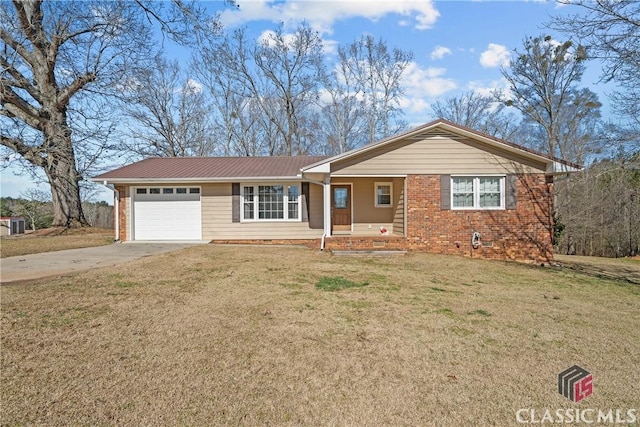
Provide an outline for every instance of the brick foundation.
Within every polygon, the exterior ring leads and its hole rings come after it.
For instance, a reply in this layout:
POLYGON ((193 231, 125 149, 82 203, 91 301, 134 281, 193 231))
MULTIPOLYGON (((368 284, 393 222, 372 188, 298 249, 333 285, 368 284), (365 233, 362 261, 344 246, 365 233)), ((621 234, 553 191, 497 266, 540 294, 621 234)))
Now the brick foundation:
POLYGON ((325 239, 325 250, 333 251, 334 250, 407 250, 407 241, 404 237, 392 236, 359 237, 345 236, 333 236, 325 239))
POLYGON ((310 248, 319 248, 321 239, 250 239, 218 240, 213 239, 210 243, 215 244, 226 244, 230 245, 237 244, 266 245, 299 245, 306 246, 310 248))

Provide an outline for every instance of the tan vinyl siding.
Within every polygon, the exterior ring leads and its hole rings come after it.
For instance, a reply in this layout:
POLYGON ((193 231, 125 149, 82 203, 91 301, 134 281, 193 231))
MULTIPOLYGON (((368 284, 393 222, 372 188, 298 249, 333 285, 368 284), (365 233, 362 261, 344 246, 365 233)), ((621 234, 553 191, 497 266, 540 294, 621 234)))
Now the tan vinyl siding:
POLYGON ((394 223, 396 222, 397 208, 400 202, 404 186, 404 178, 336 178, 331 181, 332 184, 352 184, 352 197, 353 221, 352 228, 353 230, 352 235, 380 235, 380 227, 386 228, 390 234, 395 234, 394 223), (393 190, 392 207, 375 207, 375 183, 388 183, 392 183, 393 190))
POLYGON ((363 155, 337 162, 332 167, 332 173, 340 175, 367 175, 390 174, 402 175, 411 174, 457 174, 528 173, 536 173, 545 171, 546 166, 542 163, 482 144, 466 138, 459 138, 437 135, 423 135, 417 137, 407 138, 407 140, 374 150, 363 155))
POLYGON ((323 187, 315 184, 309 184, 309 220, 308 227, 314 230, 321 230, 323 233, 324 225, 323 200, 324 198, 323 187))
POLYGON ((393 230, 393 234, 403 236, 404 234, 404 213, 405 195, 404 182, 402 186, 397 191, 394 186, 394 192, 398 191, 398 202, 394 207, 393 230))
POLYGON ((202 235, 204 240, 279 239, 309 239, 322 237, 323 231, 323 196, 322 187, 314 184, 310 184, 309 209, 309 222, 281 221, 260 221, 232 223, 232 206, 231 183, 221 183, 219 184, 203 184, 201 192, 202 214, 202 235))

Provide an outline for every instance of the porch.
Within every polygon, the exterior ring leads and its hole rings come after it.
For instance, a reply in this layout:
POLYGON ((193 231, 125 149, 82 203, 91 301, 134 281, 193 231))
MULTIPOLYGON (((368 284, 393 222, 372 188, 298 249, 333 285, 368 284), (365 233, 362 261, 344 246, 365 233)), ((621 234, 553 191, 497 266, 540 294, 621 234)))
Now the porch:
POLYGON ((330 183, 325 184, 325 218, 330 220, 325 225, 326 240, 331 240, 332 244, 348 247, 353 246, 370 246, 373 250, 377 247, 387 248, 399 245, 399 241, 404 241, 405 233, 406 214, 405 185, 406 179, 402 177, 340 177, 331 179, 330 183), (361 238, 380 237, 365 243, 361 238))

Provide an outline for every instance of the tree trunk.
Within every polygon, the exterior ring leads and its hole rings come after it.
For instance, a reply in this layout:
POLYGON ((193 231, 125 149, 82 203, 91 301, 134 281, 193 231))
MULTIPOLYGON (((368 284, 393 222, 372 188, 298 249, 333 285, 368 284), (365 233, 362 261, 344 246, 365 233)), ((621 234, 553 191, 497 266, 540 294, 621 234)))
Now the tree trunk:
POLYGON ((66 123, 66 115, 61 112, 57 125, 45 129, 45 139, 47 147, 57 147, 50 150, 45 161, 44 170, 50 184, 52 196, 53 218, 52 227, 76 228, 89 225, 84 216, 81 203, 79 183, 81 178, 77 172, 75 162, 75 156, 71 139, 71 131, 66 123))

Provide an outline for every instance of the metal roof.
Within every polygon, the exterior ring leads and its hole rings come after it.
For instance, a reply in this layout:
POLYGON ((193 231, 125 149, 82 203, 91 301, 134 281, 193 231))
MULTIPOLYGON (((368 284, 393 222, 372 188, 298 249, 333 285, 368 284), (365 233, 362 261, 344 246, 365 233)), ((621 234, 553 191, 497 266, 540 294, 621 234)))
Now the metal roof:
POLYGON ((324 160, 326 156, 274 156, 270 157, 180 157, 165 158, 153 157, 128 165, 94 177, 94 181, 131 180, 139 180, 160 179, 166 181, 174 179, 179 181, 187 179, 192 180, 210 180, 232 178, 293 178, 298 176, 302 167, 324 160))

